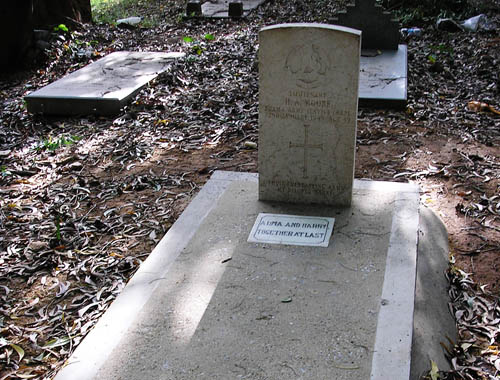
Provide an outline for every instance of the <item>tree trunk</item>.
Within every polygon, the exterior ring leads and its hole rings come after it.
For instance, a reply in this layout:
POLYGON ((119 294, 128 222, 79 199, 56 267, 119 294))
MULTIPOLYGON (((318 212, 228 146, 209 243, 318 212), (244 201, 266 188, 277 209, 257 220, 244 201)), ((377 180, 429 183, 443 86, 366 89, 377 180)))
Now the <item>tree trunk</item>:
POLYGON ((90 0, 0 0, 0 69, 5 70, 16 69, 27 64, 26 60, 32 60, 35 55, 33 36, 33 28, 43 28, 51 30, 53 26, 64 24, 74 27, 79 23, 91 22, 92 20, 90 0))
POLYGON ((36 27, 50 27, 61 24, 72 25, 76 23, 86 23, 92 21, 91 8, 90 0, 34 0, 34 22, 36 27))
POLYGON ((32 45, 33 33, 33 0, 8 0, 10 1, 0 0, 0 66, 3 69, 11 69, 16 67, 22 62, 25 55, 32 45))

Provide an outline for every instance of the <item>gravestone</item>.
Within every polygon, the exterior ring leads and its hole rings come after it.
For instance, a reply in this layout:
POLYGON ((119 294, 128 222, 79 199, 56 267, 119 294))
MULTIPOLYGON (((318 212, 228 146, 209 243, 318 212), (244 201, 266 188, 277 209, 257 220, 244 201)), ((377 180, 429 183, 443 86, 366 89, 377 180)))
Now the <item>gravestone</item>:
POLYGON ((362 49, 398 50, 399 40, 399 23, 393 17, 391 13, 384 11, 380 5, 376 4, 375 0, 354 0, 356 4, 347 6, 347 11, 338 12, 335 18, 330 21, 333 24, 340 25, 360 30, 363 32, 362 49))
POLYGON ((266 0, 237 0, 233 1, 227 0, 200 1, 196 0, 189 0, 186 6, 186 17, 193 17, 218 18, 236 18, 245 17, 254 9, 265 2, 266 0))
POLYGON ((82 68, 30 94, 25 97, 28 111, 34 113, 66 115, 95 114, 108 115, 117 114, 140 89, 162 72, 166 70, 173 60, 182 57, 185 53, 133 52, 124 51, 111 53, 105 57, 82 68))
MULTIPOLYGON (((170 229, 94 328, 75 351, 55 380, 232 379, 274 379, 405 380, 423 371, 422 360, 411 366, 417 247, 425 256, 433 251, 433 241, 447 242, 446 234, 425 217, 421 219, 424 233, 419 235, 419 188, 411 184, 353 180, 352 173, 336 182, 352 188, 337 194, 350 205, 313 204, 333 201, 326 192, 304 193, 310 204, 280 202, 289 193, 278 193, 277 201, 260 201, 262 175, 216 171, 170 229)), ((293 24, 264 28, 261 37, 264 61, 273 66, 278 77, 274 82, 264 74, 264 104, 261 110, 284 117, 266 116, 273 133, 265 135, 274 140, 278 135, 286 143, 277 146, 282 156, 269 155, 269 160, 288 161, 288 166, 278 161, 279 168, 290 168, 291 181, 312 185, 296 186, 297 193, 307 189, 328 189, 329 183, 314 182, 328 178, 317 167, 331 169, 330 159, 351 166, 354 153, 348 148, 349 158, 331 153, 331 143, 343 154, 347 151, 335 142, 353 131, 336 128, 351 117, 351 108, 356 102, 356 70, 344 67, 348 62, 332 58, 321 49, 328 42, 337 44, 337 53, 359 58, 359 33, 348 29, 314 24, 293 24), (279 75, 288 76, 289 84, 277 83, 279 75), (280 85, 284 93, 273 92, 269 85, 280 85), (335 86, 341 87, 349 100, 342 99, 335 86), (278 53, 272 55, 268 50, 273 42, 278 53), (344 73, 347 78, 336 77, 332 70, 344 73), (322 84, 332 78, 339 81, 322 84)), ((437 271, 423 268, 421 287, 442 275, 437 271)), ((418 353, 432 344, 429 335, 420 334, 413 339, 418 343, 418 353)), ((430 325, 422 316, 424 309, 420 308, 415 315, 419 332, 430 325)), ((420 297, 447 297, 446 289, 437 295, 432 281, 432 292, 419 292, 420 297)), ((264 161, 259 170, 273 170, 272 162, 264 161)), ((433 310, 434 314, 443 315, 443 310, 433 310)))
POLYGON ((351 201, 354 165, 357 114, 360 47, 360 32, 352 29, 328 25, 299 23, 278 25, 264 28, 260 31, 259 54, 259 199, 299 203, 313 203, 348 206, 351 201))
POLYGON ((250 173, 215 172, 132 278, 95 327, 77 348, 55 380, 232 379, 274 379, 410 380, 410 366, 415 380, 439 354, 446 363, 438 342, 446 340, 443 327, 449 331, 453 323, 447 309, 448 296, 445 285, 436 289, 436 282, 446 282, 441 271, 435 269, 435 262, 446 264, 446 251, 440 247, 435 253, 436 242, 447 245, 446 231, 435 226, 428 212, 421 214, 419 239, 419 192, 417 186, 410 184, 354 180, 352 207, 289 204, 257 201, 258 175, 250 173), (257 216, 262 213, 325 217, 335 216, 335 231, 327 247, 255 243, 247 241, 257 216), (419 358, 412 357, 412 335, 417 240, 420 266, 422 259, 432 264, 418 272, 418 287, 425 288, 418 301, 427 307, 415 314, 419 358), (440 317, 429 323, 428 315, 440 317))
POLYGON ((360 64, 359 101, 360 106, 371 106, 389 108, 405 108, 407 100, 407 46, 399 43, 399 24, 393 17, 391 13, 387 12, 373 0, 355 0, 355 4, 346 6, 348 10, 340 12, 330 20, 331 24, 340 25, 360 30, 362 31, 362 50, 360 64))

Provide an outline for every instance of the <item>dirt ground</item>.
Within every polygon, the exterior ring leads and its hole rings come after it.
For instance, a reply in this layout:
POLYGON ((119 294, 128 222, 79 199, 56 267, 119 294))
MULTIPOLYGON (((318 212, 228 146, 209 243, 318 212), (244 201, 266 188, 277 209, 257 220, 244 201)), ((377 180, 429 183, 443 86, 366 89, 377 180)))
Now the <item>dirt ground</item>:
MULTIPOLYGON (((111 25, 84 25, 70 33, 55 33, 50 39, 51 48, 39 54, 39 61, 29 69, 0 75, 0 380, 24 378, 48 379, 53 376, 194 196, 215 170, 257 172, 258 126, 258 29, 274 23, 304 21, 325 22, 340 6, 336 2, 270 1, 244 20, 209 21, 178 18, 185 4, 176 1, 162 8, 154 2, 138 10, 147 13, 159 12, 161 23, 152 28, 120 29, 111 25), (24 95, 115 50, 182 51, 187 54, 137 95, 134 101, 117 116, 52 117, 28 114, 23 103, 24 95)), ((460 342, 445 342, 454 371, 440 375, 448 379, 496 379, 500 370, 499 342, 500 310, 497 305, 500 288, 500 174, 499 147, 500 142, 499 9, 493 1, 491 8, 483 9, 491 23, 490 29, 474 33, 437 31, 432 22, 423 26, 422 36, 405 39, 409 49, 408 106, 403 110, 360 108, 358 118, 355 178, 419 183, 422 203, 439 215, 448 229, 450 242, 450 309, 456 316, 460 342)))

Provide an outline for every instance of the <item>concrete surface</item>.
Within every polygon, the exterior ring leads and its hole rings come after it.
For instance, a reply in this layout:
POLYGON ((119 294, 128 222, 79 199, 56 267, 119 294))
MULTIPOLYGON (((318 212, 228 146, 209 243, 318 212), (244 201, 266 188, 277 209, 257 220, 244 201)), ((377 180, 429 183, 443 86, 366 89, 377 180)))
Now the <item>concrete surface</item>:
POLYGON ((167 68, 173 59, 184 56, 184 53, 134 52, 123 52, 112 53, 30 94, 25 97, 28 111, 32 113, 67 115, 93 114, 110 115, 118 113, 139 90, 167 68))
POLYGON ((362 50, 360 62, 359 101, 360 106, 388 107, 389 108, 405 108, 407 103, 407 45, 400 44, 398 50, 362 50))
POLYGON ((419 380, 423 372, 430 370, 430 360, 435 361, 440 370, 450 370, 450 364, 445 358, 440 342, 449 345, 448 338, 455 342, 457 341, 457 333, 455 321, 448 308, 449 299, 448 294, 449 283, 444 274, 447 269, 449 257, 448 236, 445 227, 441 221, 431 210, 422 206, 420 210, 420 221, 415 303, 411 375, 411 380, 419 380))
MULTIPOLYGON (((355 181, 351 208, 291 205, 257 201, 257 175, 244 173, 216 172, 161 241, 96 326, 83 341, 54 380, 113 379, 339 379, 409 379, 410 367, 418 212, 418 188, 409 184, 355 181), (301 215, 335 216, 335 229, 328 248, 247 243, 246 239, 259 212, 283 213, 301 215)), ((434 249, 430 241, 425 249, 434 249)), ((420 243, 427 238, 423 233, 420 243)))

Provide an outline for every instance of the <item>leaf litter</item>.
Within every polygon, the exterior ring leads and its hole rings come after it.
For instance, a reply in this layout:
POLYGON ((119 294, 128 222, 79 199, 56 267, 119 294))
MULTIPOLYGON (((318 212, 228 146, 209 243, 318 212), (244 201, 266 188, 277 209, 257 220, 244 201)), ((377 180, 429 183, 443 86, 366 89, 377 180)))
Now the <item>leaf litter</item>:
MULTIPOLYGON (((36 67, 0 81, 0 287, 0 379, 29 378, 51 379, 108 307, 214 169, 257 171, 256 158, 258 139, 258 89, 257 68, 258 30, 265 25, 283 22, 326 22, 344 2, 271 1, 258 8, 246 21, 180 20, 185 4, 175 0, 166 7, 143 4, 145 14, 157 13, 159 24, 153 28, 120 29, 107 25, 89 25, 51 40, 51 48, 43 53, 36 67), (116 117, 61 118, 27 114, 21 97, 115 50, 183 51, 187 56, 172 63, 169 69, 152 82, 116 117)), ((499 106, 498 31, 479 33, 442 33, 425 26, 421 37, 409 39, 409 103, 405 111, 361 109, 359 113, 356 173, 357 178, 416 182, 422 187, 422 202, 439 213, 450 233, 451 253, 454 264, 450 266, 450 310, 457 320, 460 342, 446 342, 447 353, 454 370, 446 373, 433 366, 428 376, 452 379, 494 379, 498 374, 500 363, 498 334, 500 323, 498 300, 500 281, 498 274, 500 215, 498 148, 500 132, 499 106)), ((498 14, 489 17, 498 24, 498 14)))

